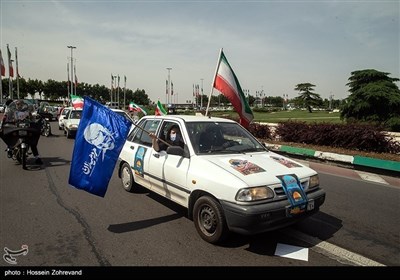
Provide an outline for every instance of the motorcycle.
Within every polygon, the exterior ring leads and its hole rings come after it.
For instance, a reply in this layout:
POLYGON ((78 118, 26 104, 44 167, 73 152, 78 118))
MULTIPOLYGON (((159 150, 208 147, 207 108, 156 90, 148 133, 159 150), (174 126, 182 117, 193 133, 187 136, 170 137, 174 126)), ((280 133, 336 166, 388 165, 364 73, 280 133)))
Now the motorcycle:
POLYGON ((8 156, 19 162, 24 170, 28 169, 27 168, 27 160, 31 143, 37 139, 40 130, 35 127, 32 127, 31 122, 27 121, 21 121, 13 125, 8 125, 3 127, 2 136, 3 140, 8 144, 8 156))
POLYGON ((40 129, 41 135, 45 136, 46 137, 50 137, 48 136, 52 135, 50 122, 49 122, 48 118, 42 117, 44 116, 37 115, 37 121, 40 125, 40 129))
POLYGON ((1 124, 1 131, 0 136, 7 145, 7 154, 9 158, 12 158, 20 163, 23 169, 27 169, 27 158, 30 153, 29 151, 31 147, 36 146, 41 134, 41 128, 40 123, 33 121, 30 117, 29 104, 26 104, 22 101, 13 101, 8 107, 8 112, 4 114, 1 124))

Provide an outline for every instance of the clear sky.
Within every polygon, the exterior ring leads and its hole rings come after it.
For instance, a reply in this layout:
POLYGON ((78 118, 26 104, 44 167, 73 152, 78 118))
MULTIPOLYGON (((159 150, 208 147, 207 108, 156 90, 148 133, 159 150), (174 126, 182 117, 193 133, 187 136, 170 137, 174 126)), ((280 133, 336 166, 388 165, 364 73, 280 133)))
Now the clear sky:
POLYGON ((282 96, 287 93, 290 99, 299 95, 294 89, 297 84, 309 82, 316 85, 315 92, 326 98, 343 99, 349 95, 347 83, 352 71, 370 69, 391 73, 389 77, 400 78, 400 24, 400 1, 206 1, 72 1, 19 1, 0 0, 1 17, 0 21, 1 29, 0 37, 3 59, 7 68, 8 64, 6 43, 10 45, 13 60, 18 47, 18 62, 20 75, 27 79, 67 81, 67 62, 71 55, 68 45, 75 46, 73 56, 79 82, 111 86, 111 74, 121 76, 120 87, 124 86, 122 77, 127 76, 127 89, 144 89, 152 101, 166 101, 166 81, 168 77, 167 67, 171 67, 170 76, 180 104, 192 99, 193 84, 201 84, 203 79, 204 94, 209 95, 220 49, 222 48, 243 89, 248 89, 253 96, 262 89, 267 96, 282 96))

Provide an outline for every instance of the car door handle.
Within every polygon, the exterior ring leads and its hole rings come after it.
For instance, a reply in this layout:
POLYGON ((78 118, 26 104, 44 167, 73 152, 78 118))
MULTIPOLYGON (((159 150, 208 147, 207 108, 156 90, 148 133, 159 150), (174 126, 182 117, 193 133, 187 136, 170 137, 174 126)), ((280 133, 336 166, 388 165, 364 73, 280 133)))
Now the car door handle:
POLYGON ((154 153, 156 154, 153 154, 154 157, 159 158, 160 156, 161 155, 154 153))

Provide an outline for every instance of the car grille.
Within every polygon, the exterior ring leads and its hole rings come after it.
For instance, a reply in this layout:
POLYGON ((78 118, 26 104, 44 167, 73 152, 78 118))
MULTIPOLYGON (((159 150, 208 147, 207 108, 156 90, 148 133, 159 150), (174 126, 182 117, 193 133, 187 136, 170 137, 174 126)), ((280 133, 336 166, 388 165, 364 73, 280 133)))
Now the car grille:
MULTIPOLYGON (((276 187, 275 186, 274 191, 276 195, 276 196, 281 197, 286 197, 285 191, 284 191, 283 187, 276 187)), ((301 184, 304 190, 307 191, 308 185, 308 181, 304 181, 302 182, 301 183, 301 184)))

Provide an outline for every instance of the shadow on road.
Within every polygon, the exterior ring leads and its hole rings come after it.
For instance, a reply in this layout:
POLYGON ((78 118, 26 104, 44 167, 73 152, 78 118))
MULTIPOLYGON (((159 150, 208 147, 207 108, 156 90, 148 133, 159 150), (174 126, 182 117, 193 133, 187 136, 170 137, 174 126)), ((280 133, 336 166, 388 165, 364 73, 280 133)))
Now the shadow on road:
POLYGON ((42 157, 43 165, 43 167, 54 167, 59 166, 68 165, 72 162, 69 160, 67 160, 63 158, 57 157, 42 157))
POLYGON ((108 228, 109 231, 115 233, 122 233, 134 231, 150 227, 177 219, 181 218, 183 216, 180 214, 175 213, 167 216, 161 217, 145 220, 126 223, 110 225, 108 228))

